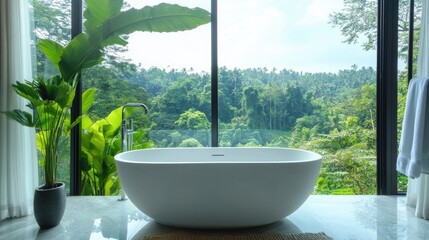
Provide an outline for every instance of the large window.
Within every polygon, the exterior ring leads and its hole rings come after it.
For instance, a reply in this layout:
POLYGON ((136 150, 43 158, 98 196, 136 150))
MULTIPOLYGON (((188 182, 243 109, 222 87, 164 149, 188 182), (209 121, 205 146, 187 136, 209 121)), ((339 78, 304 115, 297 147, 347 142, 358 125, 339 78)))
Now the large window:
MULTIPOLYGON (((131 35, 129 41, 128 51, 124 53, 124 58, 129 58, 131 62, 137 65, 139 73, 134 80, 144 88, 149 97, 148 101, 151 111, 150 115, 151 125, 149 134, 154 143, 154 147, 211 147, 210 124, 211 115, 210 64, 210 23, 189 31, 170 33, 158 33, 138 32, 131 35)), ((145 5, 154 5, 164 2, 175 4, 192 8, 199 7, 210 11, 210 0, 200 1, 178 0, 166 1, 139 1, 127 0, 130 6, 141 7, 145 5)))
POLYGON ((376 155, 375 151, 376 119, 376 85, 376 60, 375 43, 356 37, 355 42, 343 42, 353 36, 341 31, 347 24, 360 22, 361 18, 373 17, 366 23, 369 27, 376 26, 376 3, 370 4, 363 9, 364 16, 352 16, 349 11, 356 11, 359 6, 348 4, 344 5, 342 1, 299 1, 295 2, 234 0, 236 1, 219 1, 219 71, 219 94, 220 146, 258 146, 302 148, 316 151, 324 156, 321 174, 315 192, 321 194, 372 194, 376 192, 376 155), (351 15, 345 18, 346 13, 351 15))
MULTIPOLYGON (((376 24, 383 20, 395 25, 387 16, 376 16, 380 12, 388 15, 395 11, 385 4, 380 5, 389 11, 377 11, 379 1, 343 1, 339 0, 286 2, 253 0, 234 0, 176 1, 172 0, 168 2, 190 7, 201 7, 210 11, 212 6, 217 6, 213 20, 216 24, 208 24, 190 31, 174 33, 136 33, 129 35, 127 48, 115 46, 108 49, 106 62, 83 72, 83 104, 93 102, 82 125, 81 149, 72 149, 81 153, 80 165, 84 174, 77 177, 83 181, 82 194, 118 194, 118 186, 103 192, 95 191, 91 186, 97 166, 96 158, 112 160, 114 154, 121 151, 118 133, 105 139, 105 146, 111 150, 107 156, 92 156, 87 145, 97 133, 93 125, 99 123, 108 118, 117 120, 120 113, 117 109, 127 103, 134 102, 145 103, 151 109, 148 117, 141 108, 127 113, 128 119, 133 119, 135 148, 152 147, 206 147, 213 146, 244 147, 289 147, 309 149, 321 153, 324 157, 321 175, 317 183, 316 194, 372 194, 376 192, 377 153, 380 159, 380 149, 376 154, 376 134, 382 135, 377 127, 381 123, 375 101, 384 97, 375 93, 382 87, 378 66, 386 58, 377 53, 377 40, 377 33, 392 36, 396 32, 380 31, 387 26, 376 24), (213 97, 212 88, 214 82, 218 85, 218 102, 212 102, 213 97), (218 109, 218 119, 212 119, 212 105, 218 109), (211 130, 219 136, 217 142, 212 142, 211 130), (213 66, 218 66, 216 75, 212 76, 213 66), (215 42, 212 33, 217 33, 215 42)), ((58 36, 58 40, 67 42, 69 38, 70 1, 52 1, 38 0, 35 4, 36 36, 47 37, 58 36)), ((125 0, 125 8, 140 8, 146 5, 155 5, 162 1, 147 1, 125 0)), ((39 74, 53 74, 55 70, 40 59, 37 70, 39 74)), ((383 66, 383 73, 396 74, 396 70, 383 66)), ((69 170, 68 164, 63 170, 66 176, 69 170)), ((70 154, 65 150, 66 158, 70 154)), ((400 8, 400 13, 407 8, 400 8)))
MULTIPOLYGON (((150 113, 146 114, 143 108, 132 108, 127 114, 129 134, 128 149, 155 147, 207 147, 211 145, 210 139, 210 24, 188 31, 168 33, 136 32, 127 36, 128 45, 124 47, 118 46, 109 47, 106 52, 107 57, 104 63, 85 71, 82 80, 84 90, 89 94, 95 92, 94 101, 82 123, 81 146, 82 189, 81 194, 88 195, 105 195, 116 194, 120 193, 120 187, 113 156, 122 151, 120 130, 122 114, 121 107, 128 103, 142 103, 148 106, 150 113), (107 134, 100 125, 116 130, 107 134), (93 146, 93 142, 103 142, 102 146, 93 146)), ((157 5, 162 1, 145 1, 127 0, 123 2, 125 8, 140 8, 157 5)), ((192 8, 196 6, 210 10, 210 1, 172 1, 168 2, 192 8)), ((84 97, 83 106, 93 99, 84 97)))

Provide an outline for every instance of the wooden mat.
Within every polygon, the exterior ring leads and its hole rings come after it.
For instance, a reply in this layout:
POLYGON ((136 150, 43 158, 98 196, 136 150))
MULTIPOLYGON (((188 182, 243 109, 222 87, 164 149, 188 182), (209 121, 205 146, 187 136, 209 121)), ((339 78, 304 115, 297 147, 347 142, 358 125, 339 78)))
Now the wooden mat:
POLYGON ((144 237, 143 240, 330 240, 334 239, 330 237, 323 233, 301 233, 297 234, 260 234, 238 235, 227 235, 211 236, 195 235, 173 234, 164 234, 160 235, 148 236, 144 237))

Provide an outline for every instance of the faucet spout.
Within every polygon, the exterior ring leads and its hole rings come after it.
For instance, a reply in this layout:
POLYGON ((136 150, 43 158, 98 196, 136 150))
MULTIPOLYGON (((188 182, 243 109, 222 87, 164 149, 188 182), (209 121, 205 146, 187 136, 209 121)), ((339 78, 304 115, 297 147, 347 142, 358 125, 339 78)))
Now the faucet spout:
POLYGON ((147 106, 145 104, 141 103, 128 103, 124 105, 122 111, 122 124, 121 128, 122 146, 122 150, 123 152, 127 151, 127 142, 126 138, 127 134, 127 124, 125 114, 127 108, 135 108, 142 107, 145 111, 146 114, 149 114, 149 110, 147 106))
POLYGON ((149 110, 147 106, 145 104, 141 103, 128 103, 124 105, 122 111, 122 120, 124 120, 125 116, 125 114, 126 108, 141 107, 144 109, 146 114, 149 114, 149 110))

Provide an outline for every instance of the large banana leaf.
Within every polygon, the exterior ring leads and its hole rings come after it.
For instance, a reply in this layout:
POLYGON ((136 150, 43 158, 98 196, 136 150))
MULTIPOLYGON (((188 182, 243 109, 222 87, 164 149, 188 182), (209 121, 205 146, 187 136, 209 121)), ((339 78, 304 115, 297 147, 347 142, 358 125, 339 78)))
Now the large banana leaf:
POLYGON ((121 126, 122 122, 122 107, 119 107, 111 112, 106 118, 107 124, 104 126, 103 131, 104 135, 109 136, 107 137, 113 138, 119 130, 121 126))
POLYGON ((91 29, 96 27, 100 25, 105 21, 110 18, 120 13, 121 9, 123 5, 123 0, 85 0, 86 8, 84 12, 84 16, 86 20, 84 24, 86 29, 91 29))
POLYGON ((95 93, 96 89, 94 88, 89 88, 91 89, 87 89, 82 95, 82 114, 86 114, 92 105, 95 99, 95 93))
MULTIPOLYGON (((177 5, 164 3, 154 6, 148 6, 141 9, 131 9, 120 12, 108 19, 102 16, 103 14, 110 15, 118 10, 117 9, 98 12, 99 17, 92 17, 90 21, 87 25, 94 28, 86 29, 86 32, 82 33, 77 36, 64 48, 59 65, 60 72, 65 79, 69 79, 81 70, 85 68, 91 67, 103 61, 103 48, 109 45, 127 43, 119 37, 124 34, 129 34, 136 31, 161 32, 172 32, 189 30, 210 22, 210 15, 206 10, 199 8, 192 9, 177 5), (100 25, 98 25, 102 19, 104 19, 100 25)), ((91 17, 96 13, 91 13, 91 17)))
POLYGON ((38 46, 39 48, 53 64, 57 69, 58 71, 59 69, 59 61, 60 63, 62 52, 63 54, 64 47, 60 44, 52 40, 48 39, 42 39, 38 41, 38 46))

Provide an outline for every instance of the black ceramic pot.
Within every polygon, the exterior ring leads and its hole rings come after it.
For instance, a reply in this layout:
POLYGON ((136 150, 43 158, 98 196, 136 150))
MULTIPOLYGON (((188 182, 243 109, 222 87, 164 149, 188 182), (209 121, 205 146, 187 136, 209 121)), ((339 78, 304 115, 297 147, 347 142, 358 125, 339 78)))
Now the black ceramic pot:
POLYGON ((63 216, 65 209, 66 204, 66 200, 65 183, 56 183, 56 188, 45 189, 43 185, 35 189, 34 202, 34 212, 36 220, 41 229, 46 229, 51 228, 57 226, 60 222, 63 216))

